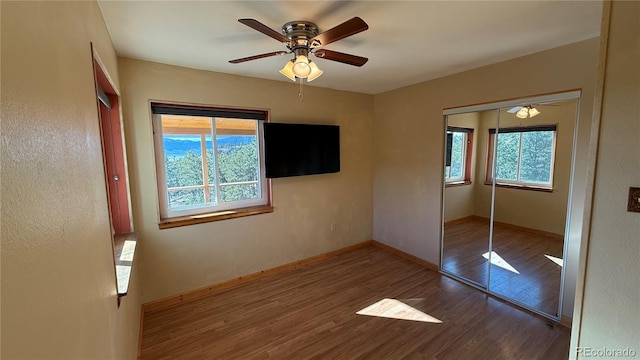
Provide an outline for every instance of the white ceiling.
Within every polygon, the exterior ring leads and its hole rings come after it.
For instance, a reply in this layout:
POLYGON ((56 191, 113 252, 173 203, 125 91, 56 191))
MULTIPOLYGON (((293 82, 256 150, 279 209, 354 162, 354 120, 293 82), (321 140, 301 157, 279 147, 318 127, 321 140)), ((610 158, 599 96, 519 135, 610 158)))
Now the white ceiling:
POLYGON ((374 94, 556 47, 594 37, 599 35, 601 1, 114 1, 100 0, 99 4, 118 55, 133 58, 193 68, 291 82, 278 72, 290 56, 278 56, 232 65, 227 60, 286 49, 281 43, 238 22, 238 18, 253 18, 279 32, 284 23, 294 20, 313 21, 323 32, 355 16, 360 17, 369 24, 369 30, 328 45, 327 49, 367 57, 370 61, 360 68, 318 58, 316 62, 325 73, 310 85, 374 94))

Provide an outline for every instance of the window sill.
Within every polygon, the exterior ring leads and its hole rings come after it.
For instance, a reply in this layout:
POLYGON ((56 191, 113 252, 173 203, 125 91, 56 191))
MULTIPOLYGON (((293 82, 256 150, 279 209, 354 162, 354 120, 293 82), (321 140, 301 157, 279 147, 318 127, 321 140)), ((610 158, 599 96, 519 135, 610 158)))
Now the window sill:
POLYGON ((227 210, 218 212, 195 215, 172 218, 162 219, 158 225, 160 229, 165 229, 211 222, 237 218, 273 212, 273 207, 270 205, 260 205, 262 206, 257 206, 231 210, 227 210))
POLYGON ((117 280, 118 303, 120 302, 120 298, 127 295, 133 263, 137 240, 137 233, 133 232, 132 233, 122 234, 114 236, 114 251, 117 280))
MULTIPOLYGON (((518 185, 514 184, 496 183, 496 187, 507 188, 525 190, 531 191, 548 192, 550 193, 553 192, 553 188, 538 187, 529 185, 518 185)), ((485 182, 485 185, 492 185, 492 183, 490 182, 485 182)))
POLYGON ((470 185, 473 183, 469 180, 465 180, 467 181, 457 181, 453 182, 445 183, 445 188, 462 186, 469 185, 470 185))

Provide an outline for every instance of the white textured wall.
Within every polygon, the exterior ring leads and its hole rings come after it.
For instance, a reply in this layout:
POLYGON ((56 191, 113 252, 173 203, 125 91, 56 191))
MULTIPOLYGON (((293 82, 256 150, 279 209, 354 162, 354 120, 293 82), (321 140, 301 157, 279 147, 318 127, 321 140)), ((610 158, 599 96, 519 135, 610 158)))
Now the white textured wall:
POLYGON ((94 44, 117 86, 118 82, 116 56, 96 2, 15 2, 1 1, 1 60, 2 155, 1 160, 2 332, 1 354, 3 359, 128 359, 136 358, 140 307, 135 280, 121 307, 117 308, 115 275, 102 158, 99 124, 95 93, 90 42, 94 44))
MULTIPOLYGON (((588 40, 396 90, 374 96, 374 215, 373 238, 432 263, 439 263, 441 212, 443 131, 442 110, 447 108, 580 88, 583 93, 579 111, 578 152, 586 155, 589 140, 598 48, 598 38, 588 40)), ((569 278, 565 291, 564 314, 569 313, 573 307, 573 299, 582 214, 584 206, 587 158, 581 155, 576 162, 576 179, 573 184, 572 227, 570 238, 570 251, 566 260, 569 278)))
POLYGON ((123 58, 119 61, 126 129, 131 136, 127 145, 131 169, 134 215, 141 238, 140 251, 144 303, 302 259, 371 239, 372 217, 372 96, 304 86, 305 102, 298 101, 298 84, 203 71, 123 58), (341 140, 341 169, 340 173, 274 179, 272 188, 274 212, 266 214, 163 230, 158 229, 158 202, 149 99, 226 106, 268 108, 273 122, 340 124, 341 140), (336 230, 331 232, 331 223, 336 223, 336 230))
MULTIPOLYGON (((599 349, 633 348, 638 358, 640 354, 640 214, 626 211, 628 190, 630 186, 640 187, 640 52, 640 2, 613 1, 612 6, 601 121, 592 217, 587 258, 579 342, 577 346, 599 349)), ((572 347, 571 357, 576 356, 576 348, 572 347)))

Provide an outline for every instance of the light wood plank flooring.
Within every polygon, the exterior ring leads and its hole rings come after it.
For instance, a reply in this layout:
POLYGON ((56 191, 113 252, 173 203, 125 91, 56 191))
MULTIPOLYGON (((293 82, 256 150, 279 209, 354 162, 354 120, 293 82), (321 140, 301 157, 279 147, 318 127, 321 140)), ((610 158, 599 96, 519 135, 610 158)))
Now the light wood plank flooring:
MULTIPOLYGON (((494 225, 493 252, 500 258, 492 260, 495 265, 491 267, 490 289, 495 292, 551 315, 557 315, 562 266, 552 260, 560 261, 563 257, 563 240, 532 232, 505 224, 497 223, 494 225)), ((487 219, 473 218, 462 222, 445 225, 445 229, 443 270, 481 284, 486 284, 488 260, 482 254, 488 254, 489 224, 487 219)))
POLYGON ((570 333, 565 327, 548 328, 543 318, 524 311, 447 277, 375 247, 367 247, 289 272, 254 281, 230 290, 171 308, 144 315, 141 356, 142 360, 153 359, 567 359, 570 333), (355 313, 385 298, 396 299, 442 322, 434 323, 360 315, 355 313))

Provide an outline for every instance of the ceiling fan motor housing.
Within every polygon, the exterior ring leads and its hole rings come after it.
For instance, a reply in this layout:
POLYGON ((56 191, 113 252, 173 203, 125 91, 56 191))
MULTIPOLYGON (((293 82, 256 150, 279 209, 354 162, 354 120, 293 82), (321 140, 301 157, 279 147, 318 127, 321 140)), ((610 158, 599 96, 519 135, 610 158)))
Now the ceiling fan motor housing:
POLYGON ((312 44, 308 41, 319 34, 319 31, 317 25, 311 22, 305 21, 292 21, 282 25, 282 34, 292 40, 293 44, 288 47, 294 51, 300 47, 304 47, 308 51, 310 47, 320 45, 318 44, 312 44))

